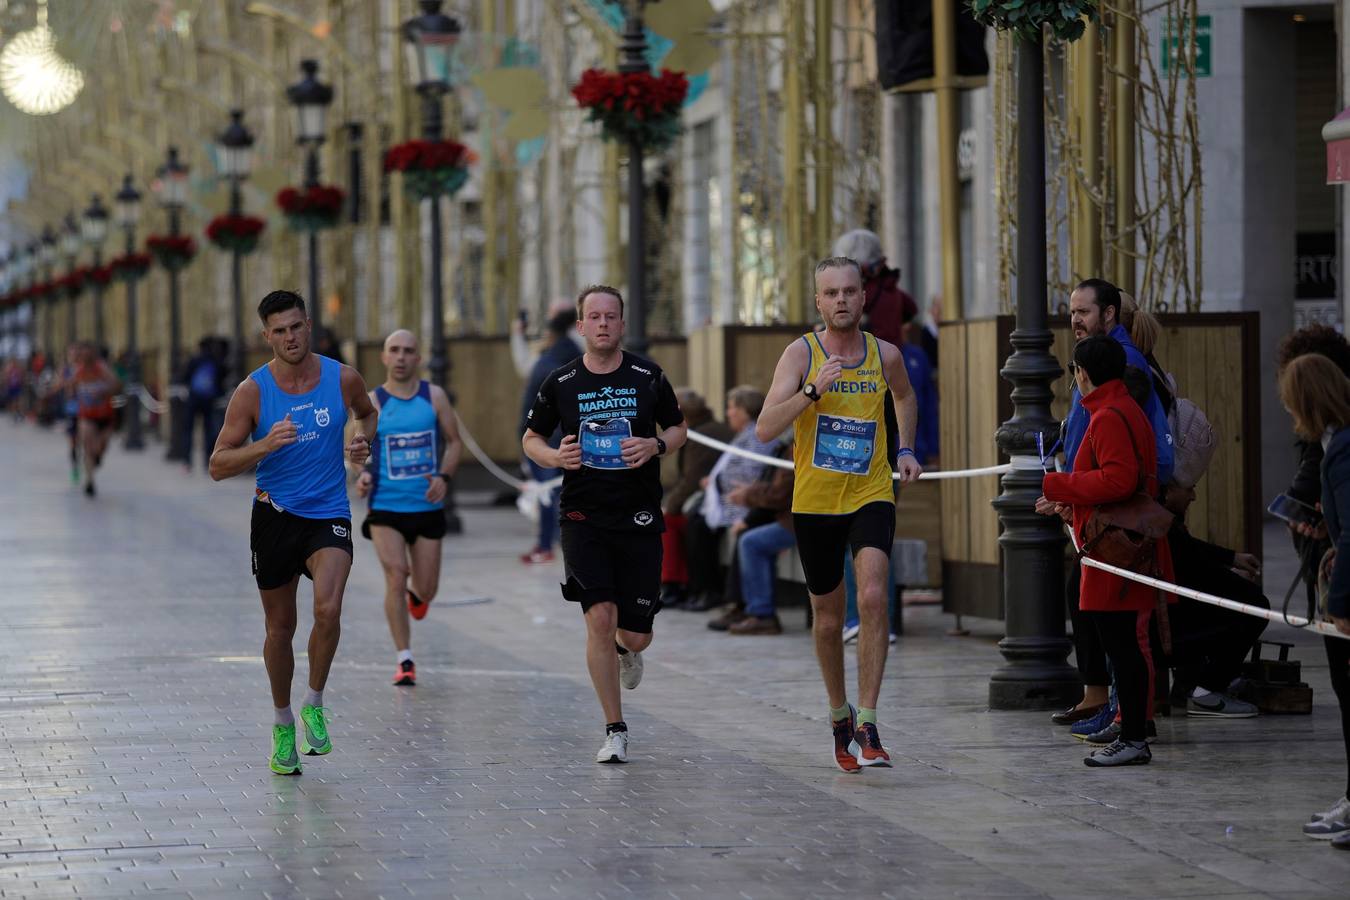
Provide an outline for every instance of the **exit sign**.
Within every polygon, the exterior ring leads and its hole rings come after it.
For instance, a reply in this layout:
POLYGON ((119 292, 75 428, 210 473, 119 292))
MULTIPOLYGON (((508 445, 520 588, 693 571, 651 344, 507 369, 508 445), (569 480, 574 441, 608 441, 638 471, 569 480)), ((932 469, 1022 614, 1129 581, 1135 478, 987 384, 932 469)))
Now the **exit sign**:
POLYGON ((1211 28, 1211 15, 1201 15, 1192 19, 1168 19, 1162 37, 1161 56, 1162 72, 1165 76, 1169 73, 1174 56, 1181 58, 1188 52, 1195 52, 1195 73, 1199 78, 1212 75, 1211 28))

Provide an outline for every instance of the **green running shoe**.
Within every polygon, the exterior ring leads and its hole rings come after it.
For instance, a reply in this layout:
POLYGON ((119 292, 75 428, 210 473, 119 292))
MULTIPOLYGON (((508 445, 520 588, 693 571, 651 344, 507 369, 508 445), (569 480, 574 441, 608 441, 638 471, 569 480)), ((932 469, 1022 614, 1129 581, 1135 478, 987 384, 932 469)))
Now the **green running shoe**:
POLYGON ((302 726, 299 730, 299 749, 302 754, 314 756, 324 755, 330 752, 332 748, 324 716, 325 708, 313 706, 303 706, 300 715, 302 726))
POLYGON ((296 750, 296 724, 289 725, 274 725, 272 740, 272 752, 270 760, 270 768, 275 774, 285 775, 300 774, 301 770, 300 762, 296 750))

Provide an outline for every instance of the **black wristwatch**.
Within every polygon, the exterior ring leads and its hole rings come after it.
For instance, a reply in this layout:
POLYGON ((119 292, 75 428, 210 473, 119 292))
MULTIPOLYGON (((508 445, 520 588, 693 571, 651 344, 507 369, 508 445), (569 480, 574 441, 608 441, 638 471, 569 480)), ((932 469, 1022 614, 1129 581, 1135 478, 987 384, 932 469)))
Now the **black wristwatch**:
POLYGON ((802 392, 813 402, 818 402, 820 399, 820 395, 818 390, 813 382, 808 382, 802 387, 802 392))
POLYGON ((655 439, 658 449, 658 456, 664 456, 667 451, 667 445, 661 437, 657 436, 655 439))
POLYGON ((442 472, 436 472, 433 477, 441 479, 448 484, 450 483, 451 477, 450 475, 442 472))

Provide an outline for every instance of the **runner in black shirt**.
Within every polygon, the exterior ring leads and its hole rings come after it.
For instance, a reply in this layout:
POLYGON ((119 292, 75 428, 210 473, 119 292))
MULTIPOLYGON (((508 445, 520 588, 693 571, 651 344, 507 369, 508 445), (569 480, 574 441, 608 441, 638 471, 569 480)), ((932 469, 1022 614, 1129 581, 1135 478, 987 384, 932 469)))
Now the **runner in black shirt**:
POLYGON ((565 470, 560 506, 561 540, 567 579, 563 587, 564 598, 581 604, 588 626, 587 665, 607 723, 605 741, 596 758, 601 763, 627 762, 628 734, 621 712, 620 687, 635 688, 643 676, 641 653, 652 641, 652 620, 660 608, 659 589, 664 523, 661 511, 660 456, 685 444, 687 430, 675 395, 659 366, 619 349, 624 329, 622 296, 615 288, 597 284, 583 289, 578 301, 578 328, 587 343, 584 355, 552 372, 544 382, 528 416, 522 449, 539 466, 565 470), (546 439, 560 425, 564 436, 558 449, 549 447, 546 439))

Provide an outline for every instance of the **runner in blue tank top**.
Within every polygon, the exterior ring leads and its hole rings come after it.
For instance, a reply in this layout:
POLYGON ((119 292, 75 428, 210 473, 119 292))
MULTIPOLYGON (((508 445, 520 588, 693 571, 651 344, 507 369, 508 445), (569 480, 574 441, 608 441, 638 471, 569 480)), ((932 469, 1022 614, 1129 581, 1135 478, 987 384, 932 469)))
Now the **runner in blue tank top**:
POLYGON ((418 378, 421 360, 415 336, 408 330, 397 330, 386 338, 381 358, 387 370, 387 380, 370 394, 380 414, 379 426, 369 462, 357 482, 358 495, 369 498, 370 511, 362 526, 362 534, 373 542, 386 577, 385 612, 398 655, 394 685, 413 686, 417 678, 410 648, 410 615, 419 620, 425 617, 438 588, 441 560, 441 543, 446 527, 443 505, 449 481, 458 466, 461 448, 456 415, 444 390, 418 378))
POLYGON ((270 768, 278 774, 299 774, 299 754, 324 755, 331 750, 322 695, 338 643, 343 594, 353 558, 344 456, 357 466, 366 462, 379 417, 356 370, 311 352, 311 326, 302 297, 289 291, 272 291, 258 305, 264 336, 275 358, 249 375, 233 393, 209 463, 212 479, 221 480, 258 468, 251 527, 252 568, 262 599, 266 623, 264 657, 275 709, 270 768), (314 588, 314 623, 308 643, 309 690, 302 704, 299 732, 290 707, 297 590, 301 574, 311 578, 314 588), (344 430, 350 408, 361 428, 344 446, 344 430))

